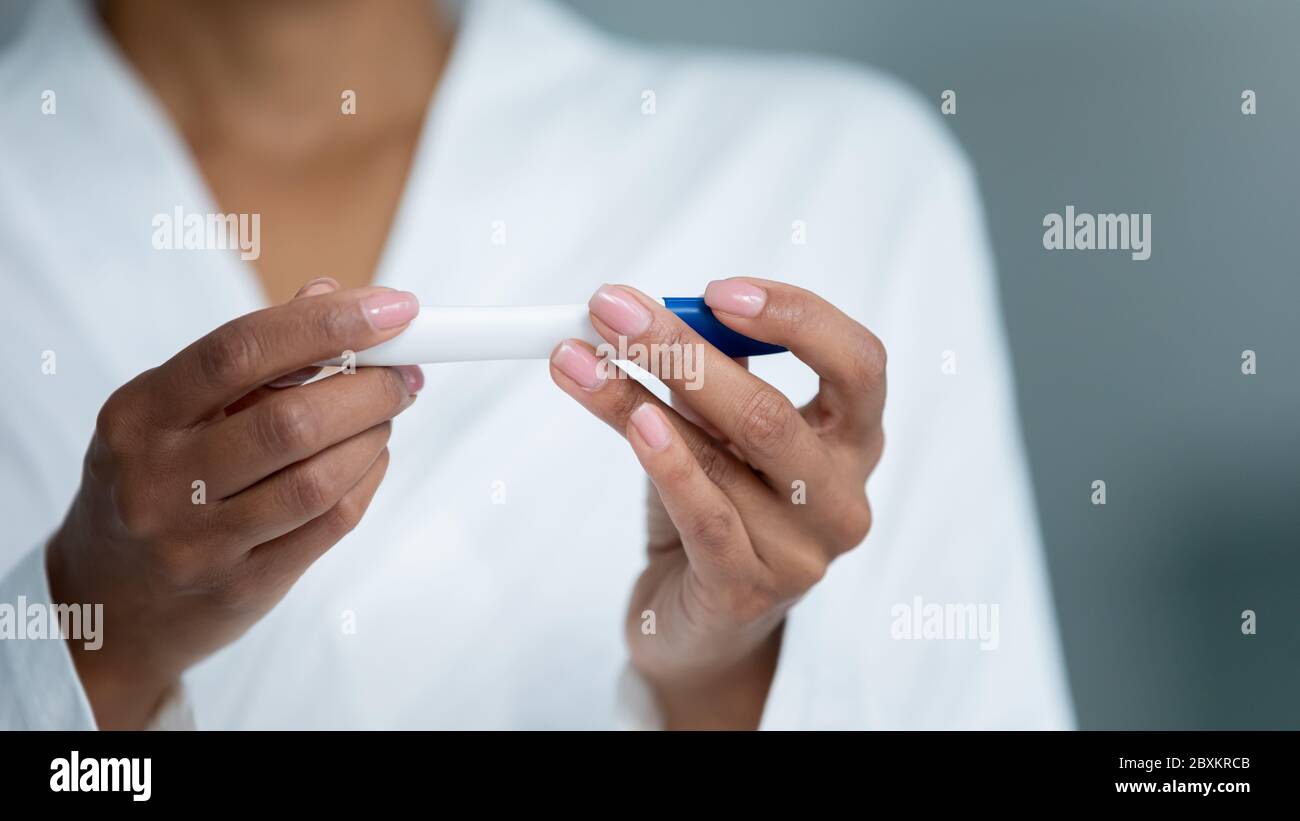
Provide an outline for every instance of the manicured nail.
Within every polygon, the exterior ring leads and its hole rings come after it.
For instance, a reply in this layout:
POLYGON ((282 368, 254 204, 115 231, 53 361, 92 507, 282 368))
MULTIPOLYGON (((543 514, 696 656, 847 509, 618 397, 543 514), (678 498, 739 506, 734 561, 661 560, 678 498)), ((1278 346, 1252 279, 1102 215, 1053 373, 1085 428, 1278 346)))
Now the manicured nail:
POLYGON ((714 310, 737 316, 751 318, 758 316, 766 301, 767 294, 763 289, 739 279, 729 279, 710 282, 706 289, 704 297, 706 304, 714 310))
POLYGON ((424 385, 424 379, 422 370, 419 366, 411 365, 405 366, 396 366, 395 368, 402 377, 405 383, 408 393, 411 395, 418 393, 424 385))
POLYGON ((618 334, 629 337, 636 337, 647 331, 652 319, 650 312, 628 291, 618 286, 602 285, 589 301, 589 307, 592 313, 606 324, 618 334))
POLYGON ((650 448, 655 451, 660 451, 666 448, 671 438, 669 424, 660 411, 649 403, 643 403, 632 413, 630 420, 638 433, 650 448))
POLYGON ((367 297, 361 303, 364 314, 375 330, 388 330, 405 324, 414 318, 419 312, 419 301, 413 293, 402 291, 382 291, 367 297))
POLYGON ((339 283, 331 277, 321 277, 312 280, 302 286, 295 295, 294 298, 320 295, 333 292, 339 289, 339 283))
POLYGON ((599 388, 604 382, 597 357, 583 346, 565 341, 558 346, 552 356, 552 362, 559 371, 589 391, 599 388))

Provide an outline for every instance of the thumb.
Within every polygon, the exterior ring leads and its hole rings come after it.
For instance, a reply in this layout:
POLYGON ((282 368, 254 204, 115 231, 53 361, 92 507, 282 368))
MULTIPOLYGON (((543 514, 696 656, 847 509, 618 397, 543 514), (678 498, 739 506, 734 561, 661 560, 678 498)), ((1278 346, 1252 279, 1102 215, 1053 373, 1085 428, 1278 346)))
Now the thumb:
MULTIPOLYGON (((267 384, 255 389, 224 409, 227 416, 256 404, 264 398, 282 389, 299 385, 315 377, 322 370, 314 365, 281 376, 267 384)), ((320 277, 305 283, 291 299, 296 299, 321 295, 331 293, 340 289, 340 284, 331 277, 320 277)))
MULTIPOLYGON (((326 294, 339 290, 341 286, 337 281, 330 277, 320 277, 307 282, 297 291, 292 299, 296 299, 326 294)), ((266 388, 277 389, 295 386, 312 378, 319 373, 320 367, 310 366, 280 377, 267 384, 266 388)))

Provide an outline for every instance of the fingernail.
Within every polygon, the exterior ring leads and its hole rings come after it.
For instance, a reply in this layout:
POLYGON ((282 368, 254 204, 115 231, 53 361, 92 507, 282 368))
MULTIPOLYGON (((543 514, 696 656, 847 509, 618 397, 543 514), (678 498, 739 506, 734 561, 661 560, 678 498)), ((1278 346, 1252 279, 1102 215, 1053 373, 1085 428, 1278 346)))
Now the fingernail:
POLYGON ((413 293, 402 291, 383 291, 368 296, 361 303, 364 314, 375 330, 386 330, 398 327, 407 323, 419 313, 419 302, 413 293))
POLYGON ((594 315, 608 325, 618 334, 629 337, 637 337, 648 329, 652 318, 650 312, 629 292, 617 286, 602 285, 589 301, 589 308, 594 315))
POLYGON ((552 356, 552 362, 557 369, 587 390, 594 390, 602 385, 604 380, 601 374, 597 357, 583 346, 565 341, 557 347, 552 356))
POLYGON ((643 403, 632 413, 630 420, 638 433, 650 448, 655 451, 660 451, 667 447, 671 437, 669 425, 660 411, 649 403, 643 403))
POLYGON ((402 377, 407 388, 408 394, 413 395, 418 393, 424 385, 424 379, 422 370, 419 366, 411 365, 405 366, 397 366, 394 368, 402 377))
POLYGON ((296 298, 319 295, 332 292, 339 289, 339 283, 331 277, 321 277, 312 280, 302 286, 294 296, 296 298))
POLYGON ((758 316, 764 306, 767 294, 763 289, 739 279, 729 279, 710 282, 706 289, 704 297, 706 304, 712 309, 737 316, 752 318, 758 316))
POLYGON ((267 384, 267 387, 277 389, 295 386, 303 383, 317 375, 320 372, 321 368, 314 366, 308 366, 280 377, 267 384))

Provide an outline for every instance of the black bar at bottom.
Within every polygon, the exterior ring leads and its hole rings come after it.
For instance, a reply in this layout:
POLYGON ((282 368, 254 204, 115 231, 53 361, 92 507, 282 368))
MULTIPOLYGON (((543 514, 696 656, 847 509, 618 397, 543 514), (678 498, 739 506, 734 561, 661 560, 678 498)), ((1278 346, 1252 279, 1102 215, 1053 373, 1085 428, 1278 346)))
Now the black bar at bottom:
POLYGON ((704 791, 710 803, 817 800, 810 810, 831 796, 852 800, 863 810, 886 798, 906 800, 918 807, 951 802, 1066 809, 1081 801, 1116 805, 1200 802, 1206 807, 1229 808, 1258 797, 1286 807, 1295 779, 1295 733, 1205 732, 937 732, 710 734, 337 732, 202 732, 194 733, 6 733, 0 735, 0 799, 9 811, 18 803, 36 802, 43 807, 164 807, 208 812, 222 808, 253 808, 283 804, 300 809, 337 807, 339 801, 412 798, 432 809, 450 809, 464 799, 485 807, 501 800, 533 799, 540 810, 556 799, 592 803, 617 813, 619 804, 670 807, 704 791))

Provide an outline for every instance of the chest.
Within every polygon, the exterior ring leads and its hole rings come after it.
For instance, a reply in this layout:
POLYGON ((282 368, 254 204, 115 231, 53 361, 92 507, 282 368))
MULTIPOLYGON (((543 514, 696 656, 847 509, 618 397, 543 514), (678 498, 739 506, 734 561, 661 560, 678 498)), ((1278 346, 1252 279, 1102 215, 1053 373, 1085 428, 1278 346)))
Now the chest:
POLYGON ((300 158, 236 150, 225 146, 196 147, 195 160, 223 214, 260 214, 254 259, 249 260, 269 303, 275 304, 288 300, 305 281, 322 276, 332 276, 345 287, 360 287, 371 283, 383 256, 392 223, 399 208, 418 138, 415 128, 389 132, 380 140, 328 148, 300 158))

